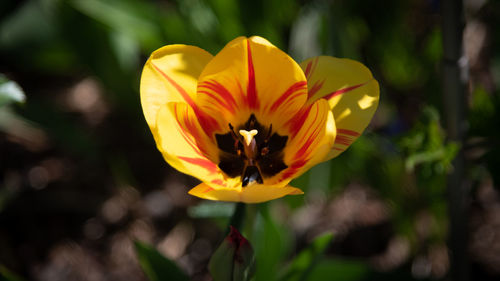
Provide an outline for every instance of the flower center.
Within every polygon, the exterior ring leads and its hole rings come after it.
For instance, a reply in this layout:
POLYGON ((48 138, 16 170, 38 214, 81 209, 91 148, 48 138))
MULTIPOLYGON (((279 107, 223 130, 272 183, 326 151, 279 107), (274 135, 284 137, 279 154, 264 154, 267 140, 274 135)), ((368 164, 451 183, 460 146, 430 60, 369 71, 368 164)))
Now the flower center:
POLYGON ((272 131, 272 125, 265 127, 258 122, 254 114, 251 114, 247 122, 238 127, 239 136, 235 132, 235 128, 229 123, 229 132, 225 134, 216 134, 216 139, 219 150, 219 168, 228 176, 233 178, 241 175, 242 187, 257 183, 262 184, 266 178, 272 177, 288 167, 283 161, 283 152, 289 136, 282 136, 277 133, 272 131))

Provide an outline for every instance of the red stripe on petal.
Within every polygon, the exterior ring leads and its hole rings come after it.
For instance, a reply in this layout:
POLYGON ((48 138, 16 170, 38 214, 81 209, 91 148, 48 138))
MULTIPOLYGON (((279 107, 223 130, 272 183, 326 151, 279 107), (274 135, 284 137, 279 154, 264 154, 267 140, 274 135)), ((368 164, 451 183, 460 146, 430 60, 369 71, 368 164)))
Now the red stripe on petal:
POLYGON ((313 66, 311 71, 311 75, 314 73, 319 62, 319 57, 315 57, 315 59, 313 61, 313 66))
POLYGON ((352 142, 353 141, 351 137, 342 135, 337 135, 336 139, 335 140, 335 144, 339 144, 347 146, 349 146, 352 142))
POLYGON ((306 67, 305 73, 304 73, 307 79, 309 79, 312 75, 314 72, 317 66, 319 59, 319 57, 316 57, 309 62, 306 67))
POLYGON ((220 127, 216 120, 210 116, 209 116, 202 111, 198 107, 190 96, 184 89, 158 67, 152 63, 151 63, 156 70, 176 89, 186 102, 194 111, 198 119, 200 124, 206 133, 210 136, 213 131, 220 129, 220 127))
POLYGON ((213 188, 209 187, 206 188, 206 189, 201 192, 203 193, 207 193, 214 190, 213 188))
POLYGON ((220 186, 227 187, 227 184, 221 179, 215 179, 211 180, 211 183, 215 184, 220 186))
POLYGON ((248 105, 250 109, 256 109, 258 106, 257 92, 256 91, 255 72, 253 62, 250 45, 250 41, 248 39, 247 41, 247 50, 248 76, 247 95, 247 99, 248 105))
MULTIPOLYGON (((294 158, 295 159, 303 159, 308 158, 308 154, 310 153, 307 153, 311 145, 317 138, 320 132, 319 127, 320 126, 316 126, 314 129, 312 126, 307 129, 307 131, 304 136, 308 138, 307 139, 304 143, 302 140, 299 142, 303 143, 302 147, 298 150, 294 158)), ((316 114, 312 124, 315 124, 318 117, 318 111, 316 111, 316 114)))
POLYGON ((229 105, 225 102, 220 99, 217 95, 211 92, 202 90, 200 90, 199 89, 198 94, 204 94, 210 97, 213 101, 209 101, 209 103, 211 103, 216 109, 218 106, 222 106, 233 114, 234 114, 234 107, 233 107, 229 105))
POLYGON ((291 95, 289 99, 285 101, 282 105, 284 107, 289 106, 289 104, 290 104, 297 98, 304 93, 302 92, 297 92, 292 95, 291 95))
MULTIPOLYGON (((218 95, 222 100, 218 98, 215 98, 212 93, 212 95, 209 95, 213 98, 217 99, 217 101, 227 109, 233 113, 234 113, 236 106, 236 102, 233 96, 223 85, 218 82, 214 80, 209 80, 211 81, 205 81, 199 84, 197 88, 204 88, 212 91, 218 95)), ((207 94, 207 92, 205 91, 198 91, 198 93, 203 93, 207 94)))
POLYGON ((309 77, 312 65, 312 61, 308 62, 308 63, 306 67, 305 73, 304 73, 307 79, 309 79, 309 77))
POLYGON ((195 141, 193 139, 193 134, 191 131, 187 132, 186 130, 187 130, 189 126, 185 126, 186 123, 190 123, 190 121, 187 117, 187 114, 184 115, 183 121, 182 123, 179 119, 177 104, 174 105, 174 110, 175 118, 180 129, 180 132, 182 136, 188 145, 190 145, 194 152, 196 152, 198 155, 203 156, 203 154, 200 149, 197 145, 195 141))
MULTIPOLYGON (((304 134, 303 139, 299 141, 301 145, 300 149, 296 152, 290 165, 281 175, 282 180, 287 179, 294 176, 298 172, 306 165, 311 158, 312 147, 313 143, 317 140, 321 132, 321 128, 323 128, 323 122, 317 122, 318 118, 321 118, 319 110, 317 107, 314 118, 311 123, 312 125, 308 127, 306 132, 304 134)), ((308 117, 309 112, 313 106, 309 106, 307 114, 304 116, 308 117)), ((315 102, 314 106, 318 107, 319 105, 315 102)))
MULTIPOLYGON (((303 137, 308 139, 304 141, 301 140, 302 145, 300 149, 295 153, 292 163, 289 168, 284 171, 282 175, 282 179, 285 179, 291 177, 297 173, 301 168, 305 166, 310 159, 311 147, 313 143, 318 137, 320 133, 320 128, 319 124, 316 124, 316 127, 309 127, 307 131, 303 137)), ((312 124, 315 124, 318 118, 319 112, 316 110, 316 114, 312 124)))
POLYGON ((296 162, 291 165, 290 167, 283 171, 282 175, 281 176, 281 180, 284 180, 292 177, 308 162, 304 160, 302 161, 296 162))
POLYGON ((184 88, 183 88, 178 84, 171 78, 159 68, 154 64, 151 61, 151 65, 168 81, 178 92, 189 105, 193 108, 195 107, 195 106, 194 102, 190 96, 185 90, 184 88))
MULTIPOLYGON (((219 94, 226 102, 233 107, 237 106, 236 105, 236 102, 233 96, 230 91, 226 89, 223 85, 216 81, 213 81, 212 83, 213 90, 219 94)), ((210 83, 208 80, 207 83, 210 83)))
POLYGON ((295 116, 290 119, 286 124, 289 128, 292 137, 296 137, 295 136, 299 131, 302 127, 306 120, 312 108, 312 106, 305 106, 307 107, 303 107, 300 111, 295 114, 295 116))
POLYGON ((290 98, 292 94, 296 93, 297 91, 304 90, 307 88, 307 82, 305 81, 299 81, 290 86, 273 104, 269 110, 274 111, 281 105, 289 98, 290 98))
POLYGON ((345 129, 337 129, 337 134, 349 135, 350 136, 356 137, 360 136, 360 133, 356 132, 356 131, 345 129))
POLYGON ((295 159, 305 159, 307 155, 306 154, 307 151, 313 142, 315 140, 311 137, 308 138, 308 139, 303 145, 297 152, 295 156, 295 159))
POLYGON ((360 84, 345 88, 332 92, 323 97, 323 98, 328 100, 332 98, 345 93, 351 91, 360 87, 368 83, 369 82, 365 82, 365 83, 360 84))
POLYGON ((323 81, 316 81, 310 90, 309 89, 308 95, 308 99, 309 99, 322 88, 325 81, 326 80, 321 80, 323 81))
POLYGON ((198 141, 201 141, 202 137, 202 135, 201 137, 194 121, 186 117, 185 116, 184 124, 186 127, 186 128, 193 138, 194 144, 201 155, 207 155, 207 151, 203 148, 205 147, 199 145, 198 141))
POLYGON ((206 159, 200 158, 186 157, 182 156, 178 156, 178 158, 182 160, 191 164, 199 166, 204 168, 212 174, 217 173, 217 166, 212 162, 206 159))
POLYGON ((208 136, 212 136, 213 132, 221 129, 220 124, 212 117, 203 112, 197 108, 192 108, 195 110, 195 114, 197 115, 199 123, 202 128, 208 136))

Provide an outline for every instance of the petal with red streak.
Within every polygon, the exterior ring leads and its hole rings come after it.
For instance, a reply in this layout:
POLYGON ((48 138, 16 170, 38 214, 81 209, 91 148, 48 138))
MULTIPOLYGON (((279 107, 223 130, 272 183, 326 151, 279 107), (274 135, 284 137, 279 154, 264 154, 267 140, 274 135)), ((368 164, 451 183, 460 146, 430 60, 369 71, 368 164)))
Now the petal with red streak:
POLYGON ((286 182, 298 176, 306 171, 312 166, 322 162, 333 146, 336 132, 334 119, 326 100, 321 99, 305 107, 292 118, 287 124, 290 133, 289 140, 285 149, 285 156, 284 161, 289 167, 278 175, 278 180, 286 182))
POLYGON ((197 80, 204 67, 213 57, 211 54, 197 47, 184 45, 167 45, 153 52, 145 65, 142 73, 140 87, 142 108, 147 122, 152 130, 156 127, 157 115, 160 108, 168 102, 184 102, 195 108, 194 102, 196 91, 197 80))
POLYGON ((309 96, 308 102, 310 103, 319 99, 323 99, 327 100, 332 111, 337 129, 337 133, 335 144, 326 159, 330 159, 335 157, 349 147, 361 134, 367 126, 372 118, 378 105, 379 95, 379 88, 378 83, 373 77, 369 69, 359 62, 348 59, 342 59, 325 56, 321 56, 308 59, 301 63, 301 66, 304 71, 308 81, 309 96))
POLYGON ((207 65, 199 77, 197 103, 208 115, 213 116, 222 123, 242 124, 249 118, 250 114, 254 113, 258 120, 267 126, 272 123, 274 128, 281 128, 283 123, 301 109, 307 98, 307 84, 303 73, 298 64, 286 54, 261 37, 253 37, 249 38, 239 37, 230 42, 207 65))
POLYGON ((173 167, 182 172, 193 176, 203 181, 217 183, 222 186, 225 182, 217 165, 218 161, 217 148, 211 140, 205 133, 198 121, 197 117, 193 110, 188 104, 180 102, 171 102, 161 107, 157 114, 156 129, 152 131, 156 141, 158 148, 162 153, 166 161, 173 167))

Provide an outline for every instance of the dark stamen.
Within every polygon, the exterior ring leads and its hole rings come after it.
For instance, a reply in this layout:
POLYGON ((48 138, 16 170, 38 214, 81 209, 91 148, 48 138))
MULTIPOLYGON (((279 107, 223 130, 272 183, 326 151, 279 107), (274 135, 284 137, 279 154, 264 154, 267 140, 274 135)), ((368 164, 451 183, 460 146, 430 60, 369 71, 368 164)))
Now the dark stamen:
POLYGON ((267 143, 269 140, 271 136, 272 130, 272 125, 271 123, 266 137, 264 141, 265 142, 267 143))
POLYGON ((234 140, 234 148, 236 152, 237 150, 237 155, 241 155, 242 152, 241 151, 239 148, 239 144, 240 140, 234 131, 234 127, 233 127, 230 122, 228 125, 229 125, 231 135, 234 140))
POLYGON ((227 124, 229 125, 231 135, 235 141, 239 141, 239 139, 235 132, 234 131, 234 127, 230 124, 232 123, 227 124))

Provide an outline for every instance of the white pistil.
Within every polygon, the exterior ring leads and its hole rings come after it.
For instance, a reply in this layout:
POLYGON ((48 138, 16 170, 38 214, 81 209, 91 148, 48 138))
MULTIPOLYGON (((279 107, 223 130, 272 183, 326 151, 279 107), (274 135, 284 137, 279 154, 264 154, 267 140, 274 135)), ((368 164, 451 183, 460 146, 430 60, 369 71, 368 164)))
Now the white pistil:
POLYGON ((254 158, 257 152, 257 146, 256 141, 254 137, 257 135, 258 131, 254 129, 249 131, 243 130, 239 130, 240 135, 244 138, 244 150, 247 157, 250 165, 254 165, 254 158))
POLYGON ((242 135, 245 141, 246 146, 251 146, 252 142, 255 143, 254 136, 258 134, 258 131, 254 129, 250 131, 243 130, 239 130, 240 135, 242 135))

